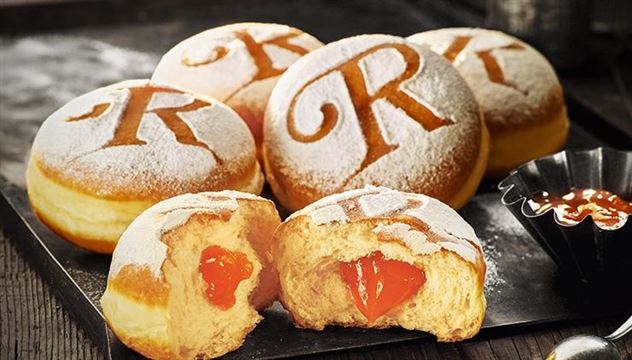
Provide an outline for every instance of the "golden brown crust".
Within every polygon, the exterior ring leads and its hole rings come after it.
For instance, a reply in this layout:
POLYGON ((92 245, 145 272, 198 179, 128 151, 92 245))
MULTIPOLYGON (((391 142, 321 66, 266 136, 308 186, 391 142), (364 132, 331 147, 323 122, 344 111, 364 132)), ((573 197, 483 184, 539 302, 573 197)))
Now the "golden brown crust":
POLYGON ((288 177, 284 176, 280 171, 280 164, 269 156, 265 145, 262 151, 263 152, 264 166, 267 180, 274 194, 280 203, 286 208, 291 211, 296 211, 321 198, 328 195, 328 194, 311 187, 305 186, 302 181, 293 181, 288 177))
MULTIPOLYGON (((411 183, 406 191, 425 194, 431 196, 449 204, 457 209, 463 206, 465 202, 461 203, 457 203, 453 200, 460 191, 471 193, 469 197, 474 193, 480 182, 483 174, 473 174, 472 170, 474 169, 479 161, 486 161, 486 159, 479 160, 475 157, 464 156, 464 159, 475 159, 472 161, 463 162, 459 171, 453 171, 458 168, 453 161, 453 159, 443 159, 437 166, 435 173, 438 174, 449 172, 454 173, 454 176, 448 176, 435 186, 429 188, 426 184, 420 183, 411 183), (467 188, 461 187, 472 177, 477 177, 478 181, 473 181, 471 187, 467 188)), ((329 192, 322 191, 303 185, 304 181, 296 181, 290 177, 286 177, 278 171, 279 167, 271 165, 270 157, 266 157, 264 161, 267 178, 269 183, 280 203, 290 211, 294 211, 299 210, 312 203, 322 198, 331 194, 340 192, 351 189, 346 187, 329 192)), ((484 153, 487 151, 479 151, 484 153)))
POLYGON ((167 306, 169 286, 162 277, 157 279, 147 266, 137 266, 131 265, 126 265, 112 278, 108 282, 108 287, 128 297, 133 300, 147 305, 158 306, 167 306))
POLYGON ((77 246, 86 250, 103 254, 111 254, 116 245, 116 242, 104 241, 100 239, 95 239, 78 236, 57 225, 57 224, 52 221, 31 202, 31 206, 36 216, 50 229, 59 236, 77 246))
MULTIPOLYGON (((480 136, 474 139, 475 145, 469 150, 476 150, 475 154, 466 153, 456 154, 452 159, 445 158, 440 161, 433 172, 441 178, 441 174, 452 174, 449 176, 443 176, 441 182, 430 188, 425 183, 411 183, 406 191, 424 194, 438 199, 457 209, 463 206, 476 190, 482 178, 489 149, 489 137, 484 123, 481 118, 481 127, 480 136)), ((320 191, 316 188, 303 185, 306 181, 294 181, 291 176, 285 176, 280 170, 281 161, 276 162, 268 156, 265 146, 263 150, 264 165, 268 182, 279 202, 291 211, 296 211, 330 194, 344 191, 350 189, 345 187, 333 192, 320 191)))
POLYGON ((165 201, 148 210, 136 225, 144 229, 130 237, 123 237, 115 255, 119 250, 125 261, 112 267, 103 303, 106 315, 118 317, 108 319, 111 328, 126 345, 148 357, 169 359, 188 358, 192 352, 208 351, 197 355, 204 358, 220 356, 239 347, 261 318, 254 309, 271 303, 276 298, 279 277, 270 263, 269 250, 273 231, 281 221, 272 201, 247 194, 226 191, 218 193, 189 194, 165 201), (229 248, 238 247, 247 254, 257 272, 248 279, 248 290, 235 293, 238 302, 230 310, 221 310, 209 305, 197 277, 200 251, 208 246, 205 241, 229 248), (163 260, 156 259, 154 253, 149 259, 129 257, 125 247, 145 233, 161 247, 167 245, 163 260), (169 228, 167 217, 173 215, 183 223, 169 228), (192 316, 202 310, 206 313, 201 319, 212 318, 193 322, 192 316), (210 329, 222 329, 203 332, 190 330, 207 324, 210 329), (184 218, 179 218, 184 213, 176 213, 178 209, 192 212, 184 218), (197 338, 188 343, 189 335, 181 335, 187 331, 197 338), (158 219, 155 231, 152 231, 153 219, 158 219), (135 312, 145 312, 139 321, 135 312), (187 315, 183 315, 180 307, 186 307, 187 315), (245 314, 240 306, 248 305, 245 314), (137 265, 146 261, 152 264, 137 265), (199 347, 205 343, 213 346, 199 347))
MULTIPOLYGON (((141 338, 129 336, 123 331, 120 331, 112 322, 105 318, 105 321, 115 334, 126 346, 148 358, 158 360, 170 360, 178 357, 167 344, 162 344, 149 337, 145 337, 141 338)), ((236 345, 230 348, 222 349, 217 352, 221 352, 221 356, 227 353, 237 350, 243 343, 248 334, 256 327, 256 323, 254 325, 244 329, 242 333, 239 336, 240 342, 236 345)))
POLYGON ((308 52, 323 45, 318 40, 298 29, 277 24, 253 23, 236 23, 206 30, 183 41, 165 54, 155 69, 153 78, 188 89, 193 92, 210 96, 224 102, 239 114, 248 126, 254 138, 257 149, 257 157, 261 162, 262 128, 263 118, 269 96, 278 78, 290 64, 308 52), (209 51, 218 55, 204 59, 188 56, 213 43, 209 51), (271 46, 283 50, 285 57, 266 50, 271 46), (224 69, 230 69, 234 72, 238 72, 240 76, 233 76, 224 69), (243 58, 251 60, 244 63, 243 58))
POLYGON ((254 138, 257 152, 257 158, 259 162, 263 161, 262 149, 263 137, 263 122, 265 110, 255 106, 248 106, 244 104, 237 105, 230 105, 235 110, 248 126, 254 138))
MULTIPOLYGON (((32 160, 42 173, 51 180, 76 191, 108 200, 131 201, 157 201, 178 195, 182 193, 193 193, 231 189, 239 190, 248 188, 258 177, 262 177, 257 160, 253 157, 249 164, 238 167, 238 171, 227 176, 218 176, 218 172, 215 170, 200 181, 191 181, 176 188, 160 179, 156 179, 148 177, 143 180, 147 185, 142 188, 135 189, 125 188, 111 188, 111 184, 108 180, 100 181, 88 181, 84 179, 80 179, 67 175, 64 170, 45 164, 42 158, 34 155, 32 160), (108 193, 103 195, 103 188, 109 188, 108 193)), ((262 178, 257 186, 258 190, 252 192, 259 194, 263 186, 262 178)))
POLYGON ((566 107, 562 104, 554 113, 548 114, 540 121, 527 127, 522 125, 518 128, 502 130, 493 137, 485 176, 489 178, 500 178, 510 171, 531 160, 554 153, 563 148, 568 136, 569 122, 566 112, 566 107))
POLYGON ((161 344, 150 338, 134 338, 119 330, 112 322, 105 318, 105 320, 109 327, 124 344, 133 350, 151 359, 160 360, 166 360, 173 359, 174 355, 166 344, 161 344))

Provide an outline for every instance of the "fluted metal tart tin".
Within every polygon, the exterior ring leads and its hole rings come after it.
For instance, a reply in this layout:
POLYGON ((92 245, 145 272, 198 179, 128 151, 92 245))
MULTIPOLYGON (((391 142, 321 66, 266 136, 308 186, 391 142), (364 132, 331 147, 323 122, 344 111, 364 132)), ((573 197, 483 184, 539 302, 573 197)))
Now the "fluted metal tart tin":
POLYGON ((590 150, 578 151, 568 150, 534 160, 512 171, 498 186, 502 193, 501 201, 554 261, 565 275, 584 284, 597 284, 618 289, 632 289, 632 216, 618 229, 605 229, 598 226, 590 215, 575 225, 561 223, 552 208, 538 215, 529 205, 528 200, 538 193, 545 191, 551 194, 564 195, 575 189, 600 189, 608 191, 628 201, 632 198, 632 152, 600 147, 590 150))

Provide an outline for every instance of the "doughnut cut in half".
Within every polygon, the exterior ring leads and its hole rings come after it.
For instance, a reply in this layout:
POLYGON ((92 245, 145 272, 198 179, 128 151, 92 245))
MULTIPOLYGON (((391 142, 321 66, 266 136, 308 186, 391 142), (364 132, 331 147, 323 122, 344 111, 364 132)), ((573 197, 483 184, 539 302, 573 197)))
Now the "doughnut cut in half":
POLYGON ((160 202, 142 213, 124 233, 114 252, 106 289, 101 303, 107 323, 123 343, 147 357, 155 359, 175 359, 214 358, 236 349, 242 344, 246 336, 262 318, 257 311, 271 305, 278 291, 278 276, 269 261, 272 233, 281 221, 275 207, 271 201, 249 194, 231 191, 222 191, 183 195, 160 202))
POLYGON ((483 290, 486 267, 481 246, 473 230, 453 209, 436 199, 423 195, 401 192, 381 187, 366 187, 325 197, 288 218, 276 231, 273 252, 274 263, 279 273, 281 289, 280 299, 298 327, 321 330, 328 325, 371 328, 398 326, 411 330, 422 330, 436 335, 439 341, 457 341, 472 337, 479 331, 484 317, 486 306, 483 290))

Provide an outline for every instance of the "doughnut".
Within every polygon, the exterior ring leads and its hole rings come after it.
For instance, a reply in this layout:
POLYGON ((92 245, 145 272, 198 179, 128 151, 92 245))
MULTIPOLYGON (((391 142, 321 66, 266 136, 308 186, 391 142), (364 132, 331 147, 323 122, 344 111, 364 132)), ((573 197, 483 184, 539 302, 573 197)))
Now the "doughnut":
POLYGON ((451 61, 470 86, 480 105, 491 137, 490 154, 486 171, 486 177, 498 178, 527 161, 558 151, 566 142, 569 126, 562 89, 554 70, 547 60, 534 48, 514 37, 499 31, 469 28, 447 28, 412 35, 409 40, 419 44, 424 44, 451 61))
POLYGON ((152 79, 159 82, 173 84, 185 89, 212 97, 224 102, 235 110, 247 124, 253 134, 258 150, 262 142, 262 124, 265 110, 269 96, 280 75, 294 62, 306 53, 321 46, 321 42, 300 30, 285 25, 264 23, 237 23, 207 30, 184 40, 171 49, 162 58, 155 69, 152 79))
POLYGON ((272 201, 250 194, 231 191, 223 191, 181 195, 155 204, 134 220, 124 233, 114 251, 106 288, 101 301, 103 313, 109 327, 124 344, 148 358, 159 359, 173 359, 214 358, 236 349, 242 344, 246 336, 262 318, 256 310, 270 306, 278 292, 278 275, 268 259, 274 231, 281 221, 272 201))
POLYGON ((269 100, 264 126, 264 162, 266 175, 273 191, 283 206, 291 210, 297 210, 320 198, 335 193, 368 185, 381 185, 408 192, 423 193, 441 200, 456 208, 463 206, 475 191, 483 175, 488 155, 488 135, 475 98, 466 83, 448 62, 433 52, 399 37, 384 35, 361 35, 331 43, 306 55, 295 63, 282 75, 269 100))
POLYGON ((80 247, 99 253, 111 253, 120 236, 132 220, 144 210, 160 200, 184 193, 228 189, 260 194, 264 179, 255 155, 254 141, 248 129, 233 110, 213 99, 194 95, 146 80, 130 80, 92 91, 69 102, 46 119, 35 137, 26 174, 27 191, 33 209, 37 216, 57 234, 80 247))
POLYGON ((281 290, 279 298, 298 327, 321 330, 329 324, 347 327, 380 328, 398 326, 411 330, 422 330, 435 335, 439 341, 456 341, 472 337, 479 331, 485 314, 486 302, 483 291, 486 268, 480 243, 471 227, 451 208, 438 200, 424 195, 402 192, 382 187, 367 187, 325 197, 290 216, 275 232, 272 249, 274 265, 279 273, 281 290))

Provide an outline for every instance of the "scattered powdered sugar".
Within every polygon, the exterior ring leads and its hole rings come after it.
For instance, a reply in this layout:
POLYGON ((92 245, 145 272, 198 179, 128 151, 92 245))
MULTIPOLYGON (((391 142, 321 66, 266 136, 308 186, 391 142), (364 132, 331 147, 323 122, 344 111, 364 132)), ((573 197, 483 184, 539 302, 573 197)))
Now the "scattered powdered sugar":
MULTIPOLYGON (((513 114, 518 110, 522 113, 538 114, 540 108, 547 106, 553 89, 559 89, 560 85, 554 70, 547 60, 538 52, 527 44, 512 36, 498 31, 484 29, 466 28, 448 28, 438 30, 428 31, 410 36, 408 40, 421 44, 429 45, 432 50, 440 54, 444 53, 455 40, 457 36, 471 36, 471 39, 455 59, 453 63, 471 87, 486 115, 485 120, 497 123, 518 123, 530 117, 512 116, 497 116, 508 113, 513 114), (492 53, 503 73, 503 77, 511 86, 490 81, 485 65, 476 52, 484 51, 494 49, 492 53), (512 44, 520 44, 524 49, 498 49, 512 44)), ((532 122, 539 119, 531 117, 532 122)))
MULTIPOLYGON (((158 82, 172 84, 197 93, 213 97, 221 101, 225 101, 233 94, 253 82, 260 69, 250 53, 245 43, 236 36, 237 32, 247 32, 256 42, 261 43, 274 38, 293 33, 299 34, 290 43, 309 51, 322 46, 321 42, 309 35, 285 25, 261 23, 238 23, 209 29, 184 40, 171 49, 162 58, 155 69, 152 79, 158 82), (226 53, 221 58, 220 47, 225 49, 226 53)), ((275 69, 284 70, 301 56, 300 55, 272 44, 265 44, 263 49, 275 69)))
MULTIPOLYGON (((107 280, 107 274, 101 271, 96 271, 88 265, 86 270, 84 266, 65 266, 65 271, 68 272, 72 279, 79 284, 81 284, 81 290, 93 303, 98 304, 106 288, 107 280)), ((108 261, 107 257, 98 255, 92 255, 93 257, 84 260, 92 262, 104 263, 108 261)), ((102 269, 100 265, 98 269, 102 269)))
MULTIPOLYGON (((264 127, 266 150, 276 171, 293 182, 324 193, 330 193, 336 190, 358 188, 368 184, 377 184, 401 190, 430 193, 448 193, 460 187, 455 175, 471 166, 478 156, 478 142, 481 132, 478 106, 472 93, 466 83, 446 60, 429 50, 398 37, 383 35, 362 35, 333 42, 302 57, 282 75, 272 93, 268 105, 264 127), (359 119, 343 75, 337 68, 359 54, 372 48, 390 44, 406 45, 420 56, 420 66, 415 75, 399 85, 399 89, 440 118, 450 120, 450 124, 428 131, 402 109, 394 105, 387 97, 375 100, 370 105, 381 135, 393 150, 361 170, 369 149, 360 123, 368 119, 359 119), (329 132, 315 141, 298 141, 288 131, 288 119, 293 116, 296 130, 304 136, 313 136, 323 125, 323 116, 321 109, 324 104, 333 104, 337 111, 337 120, 329 132)), ((359 63, 371 93, 394 76, 400 76, 403 70, 400 51, 390 49, 369 54, 359 63)))
POLYGON ((498 194, 490 194, 483 197, 479 197, 479 201, 483 206, 479 209, 484 212, 488 220, 484 222, 481 230, 488 234, 514 234, 521 231, 523 228, 511 213, 505 206, 499 206, 498 194))
POLYGON ((488 293, 494 292, 499 287, 503 285, 505 281, 499 274, 497 266, 497 263, 502 255, 502 253, 496 249, 495 243, 497 242, 499 238, 498 236, 494 236, 490 241, 483 241, 483 251, 487 268, 485 279, 485 291, 488 293))
POLYGON ((39 35, 12 39, 2 37, 0 44, 1 61, 0 82, 0 112, 0 174, 13 183, 22 186, 31 143, 41 123, 53 111, 78 95, 99 87, 125 79, 149 76, 158 60, 157 55, 116 47, 96 40, 66 36, 43 36, 39 35))
POLYGON ((160 277, 161 267, 167 253, 167 246, 161 240, 164 233, 186 223, 192 215, 202 213, 215 213, 225 211, 236 211, 239 206, 238 199, 270 201, 257 196, 233 191, 222 191, 220 192, 206 192, 194 194, 186 194, 174 197, 160 202, 146 210, 133 221, 122 235, 113 253, 109 275, 110 279, 116 276, 125 265, 148 266, 154 277, 160 277))

